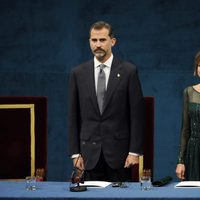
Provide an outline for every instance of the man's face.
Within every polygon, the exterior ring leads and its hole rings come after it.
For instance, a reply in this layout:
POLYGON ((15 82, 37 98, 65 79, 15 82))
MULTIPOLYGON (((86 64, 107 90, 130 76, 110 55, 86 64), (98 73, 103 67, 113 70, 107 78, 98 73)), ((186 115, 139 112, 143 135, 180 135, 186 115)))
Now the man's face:
POLYGON ((112 50, 112 46, 114 46, 116 42, 116 40, 115 38, 111 38, 108 34, 109 34, 109 31, 105 28, 104 28, 100 30, 92 29, 90 35, 89 44, 90 42, 90 47, 94 55, 100 62, 104 62, 111 56, 112 50))

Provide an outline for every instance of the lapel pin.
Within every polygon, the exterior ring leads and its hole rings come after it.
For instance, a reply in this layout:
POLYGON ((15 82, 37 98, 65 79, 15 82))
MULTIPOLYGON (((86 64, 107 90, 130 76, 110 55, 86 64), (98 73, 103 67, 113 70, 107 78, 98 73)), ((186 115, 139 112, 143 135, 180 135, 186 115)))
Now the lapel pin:
POLYGON ((118 79, 120 76, 119 72, 117 75, 118 79))

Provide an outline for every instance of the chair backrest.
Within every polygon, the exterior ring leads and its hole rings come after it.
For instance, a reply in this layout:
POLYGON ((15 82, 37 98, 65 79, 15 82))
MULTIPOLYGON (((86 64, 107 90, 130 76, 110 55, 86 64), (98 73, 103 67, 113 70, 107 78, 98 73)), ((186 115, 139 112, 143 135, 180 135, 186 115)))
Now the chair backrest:
POLYGON ((144 169, 150 169, 151 171, 152 177, 153 179, 153 170, 154 152, 154 110, 154 97, 144 97, 145 103, 145 137, 144 148, 144 152, 143 156, 140 156, 139 163, 139 165, 136 165, 132 167, 132 181, 139 181, 140 176, 141 177, 143 170, 144 169))
POLYGON ((44 170, 46 173, 47 167, 47 97, 0 97, 0 139, 1 143, 0 148, 0 158, 1 162, 0 167, 0 179, 24 179, 26 176, 35 175, 36 170, 44 170))

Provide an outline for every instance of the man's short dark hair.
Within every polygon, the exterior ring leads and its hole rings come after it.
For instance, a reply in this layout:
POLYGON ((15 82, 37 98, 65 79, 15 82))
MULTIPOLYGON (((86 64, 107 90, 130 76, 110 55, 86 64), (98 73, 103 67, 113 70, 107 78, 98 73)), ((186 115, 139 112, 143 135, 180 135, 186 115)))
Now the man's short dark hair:
POLYGON ((112 26, 108 23, 104 21, 100 21, 96 22, 93 24, 92 25, 90 28, 90 32, 89 33, 91 37, 91 30, 93 29, 97 30, 101 30, 101 29, 105 28, 109 31, 108 35, 112 38, 114 38, 114 32, 112 26))

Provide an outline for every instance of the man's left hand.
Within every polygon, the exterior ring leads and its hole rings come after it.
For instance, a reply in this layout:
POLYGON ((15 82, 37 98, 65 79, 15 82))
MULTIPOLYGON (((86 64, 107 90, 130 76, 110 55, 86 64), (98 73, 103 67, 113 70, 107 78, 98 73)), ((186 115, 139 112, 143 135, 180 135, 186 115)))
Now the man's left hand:
POLYGON ((126 159, 125 163, 124 168, 129 168, 134 165, 139 163, 139 156, 137 155, 131 155, 129 154, 126 159))

